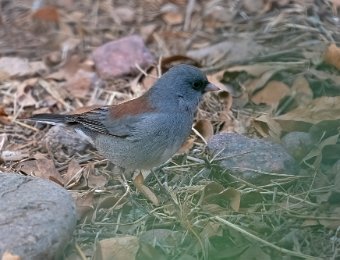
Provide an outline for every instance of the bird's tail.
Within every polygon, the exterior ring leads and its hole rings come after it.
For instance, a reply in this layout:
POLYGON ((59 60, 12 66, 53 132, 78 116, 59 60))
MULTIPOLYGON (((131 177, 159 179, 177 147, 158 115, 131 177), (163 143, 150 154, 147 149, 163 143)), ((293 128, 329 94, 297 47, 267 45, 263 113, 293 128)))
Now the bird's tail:
POLYGON ((67 115, 57 114, 36 114, 29 118, 26 119, 30 120, 43 123, 51 124, 55 125, 56 124, 62 124, 67 122, 66 117, 67 119, 67 115))

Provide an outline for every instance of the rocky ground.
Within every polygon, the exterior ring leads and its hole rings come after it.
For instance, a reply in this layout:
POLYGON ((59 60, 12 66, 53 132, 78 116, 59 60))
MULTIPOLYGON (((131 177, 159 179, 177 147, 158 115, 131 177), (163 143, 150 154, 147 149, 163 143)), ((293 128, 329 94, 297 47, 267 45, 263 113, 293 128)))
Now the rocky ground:
POLYGON ((263 0, 217 1, 213 0, 81 1, 75 0, 47 1, 28 0, 24 1, 0 1, 0 123, 0 252, 4 259, 46 259, 56 255, 62 259, 317 259, 339 259, 340 189, 339 161, 340 91, 340 40, 339 1, 263 0), (222 91, 206 95, 197 113, 192 134, 180 151, 165 165, 146 177, 146 183, 161 202, 157 207, 136 190, 130 176, 123 176, 83 139, 70 130, 59 126, 51 127, 30 122, 24 119, 36 113, 65 113, 82 110, 84 106, 116 104, 141 95, 151 86, 159 75, 178 62, 200 66, 222 91))

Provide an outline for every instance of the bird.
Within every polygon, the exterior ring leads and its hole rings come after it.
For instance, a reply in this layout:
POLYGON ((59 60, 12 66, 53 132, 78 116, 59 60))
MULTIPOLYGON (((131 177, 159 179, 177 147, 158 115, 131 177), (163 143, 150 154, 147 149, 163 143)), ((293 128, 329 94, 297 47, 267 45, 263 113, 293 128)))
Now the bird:
POLYGON ((115 165, 129 172, 146 170, 150 170, 161 165, 171 158, 179 149, 190 134, 196 110, 202 97, 206 92, 219 90, 215 85, 209 82, 206 76, 199 68, 185 64, 180 64, 172 67, 158 79, 152 87, 141 96, 119 104, 96 107, 83 113, 63 114, 36 114, 28 119, 35 121, 50 124, 62 124, 73 128, 78 134, 83 136, 106 158, 115 165))

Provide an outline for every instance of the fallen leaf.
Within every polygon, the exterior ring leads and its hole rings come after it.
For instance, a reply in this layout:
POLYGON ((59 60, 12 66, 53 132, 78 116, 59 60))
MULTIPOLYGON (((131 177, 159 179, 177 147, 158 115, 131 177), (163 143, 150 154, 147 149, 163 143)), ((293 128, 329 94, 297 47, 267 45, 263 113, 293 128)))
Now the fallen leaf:
POLYGON ((227 59, 228 63, 230 64, 250 59, 256 56, 259 52, 263 51, 263 47, 257 44, 258 43, 254 40, 255 34, 253 33, 238 33, 229 39, 222 42, 198 49, 191 49, 185 54, 188 56, 194 58, 198 60, 206 59, 210 59, 208 63, 214 64, 218 61, 222 59, 227 59))
MULTIPOLYGON (((203 229, 200 233, 199 236, 201 241, 205 241, 208 242, 210 238, 215 237, 222 237, 223 233, 223 229, 219 223, 215 223, 211 221, 205 225, 203 229)), ((195 255, 196 254, 200 253, 202 251, 202 247, 199 241, 196 241, 194 251, 195 255)))
POLYGON ((57 101, 63 105, 64 107, 69 109, 70 110, 71 110, 71 106, 65 101, 68 95, 66 91, 61 88, 59 88, 56 82, 50 81, 46 81, 42 79, 41 78, 38 82, 39 87, 40 86, 46 91, 57 101))
MULTIPOLYGON (((246 260, 250 259, 254 260, 255 258, 254 257, 248 258, 241 258, 240 255, 245 252, 246 249, 249 248, 249 245, 244 244, 236 242, 237 246, 234 245, 234 243, 225 243, 227 244, 223 248, 215 248, 213 247, 209 248, 209 255, 213 255, 216 259, 235 259, 246 260)), ((239 235, 231 234, 232 240, 235 241, 235 237, 237 237, 236 239, 237 241, 241 241, 239 237, 239 235)), ((225 241, 225 238, 224 240, 220 241, 225 241)), ((195 259, 191 259, 189 260, 193 260, 195 259)))
POLYGON ((337 144, 339 137, 340 134, 336 134, 336 135, 328 137, 323 140, 313 149, 303 158, 303 161, 307 161, 313 158, 315 158, 314 162, 313 163, 314 167, 316 168, 320 167, 320 164, 322 160, 323 156, 323 150, 328 146, 333 146, 337 144))
POLYGON ((77 72, 81 65, 81 58, 77 55, 72 55, 62 67, 61 69, 57 71, 46 76, 46 79, 52 79, 60 81, 63 80, 67 80, 71 79, 76 72, 77 72))
POLYGON ((0 149, 0 162, 1 160, 5 162, 12 161, 19 161, 29 157, 29 152, 26 150, 8 150, 0 149))
POLYGON ((233 102, 233 98, 231 94, 229 92, 225 91, 221 91, 217 94, 218 96, 218 98, 221 103, 222 103, 224 107, 223 111, 228 112, 229 112, 232 106, 233 102))
POLYGON ((37 102, 37 100, 32 96, 32 92, 33 86, 35 86, 38 80, 37 78, 32 78, 22 82, 17 88, 17 92, 16 93, 19 104, 24 108, 30 106, 35 106, 37 102))
POLYGON ((53 6, 45 6, 36 10, 32 13, 32 17, 33 19, 42 21, 47 22, 53 22, 57 23, 59 20, 59 14, 57 8, 53 6))
POLYGON ((339 133, 340 125, 340 120, 324 120, 320 122, 312 125, 313 126, 309 129, 309 133, 313 140, 317 142, 324 139, 335 135, 339 133))
POLYGON ((44 59, 45 63, 49 66, 56 66, 56 65, 61 63, 62 59, 62 53, 59 51, 54 51, 49 53, 44 57, 44 59))
POLYGON ((38 170, 39 171, 35 172, 35 176, 51 180, 56 180, 61 184, 63 185, 63 180, 60 174, 57 170, 52 160, 45 158, 43 159, 39 159, 35 160, 38 170))
MULTIPOLYGON (((74 35, 70 32, 69 34, 71 35, 72 34, 72 37, 64 37, 67 39, 64 39, 61 37, 62 38, 58 40, 61 42, 61 49, 64 51, 62 52, 67 52, 71 53, 76 52, 76 48, 82 43, 82 39, 74 37, 76 36, 74 35)), ((77 68, 80 69, 85 69, 87 68, 83 68, 83 65, 90 60, 86 60, 83 62, 79 64, 81 65, 77 68)), ((75 56, 77 56, 76 54, 75 56)))
POLYGON ((216 182, 212 182, 208 184, 204 187, 204 196, 207 197, 211 195, 213 195, 223 191, 224 189, 223 185, 220 184, 216 182))
POLYGON ((333 11, 334 15, 337 15, 338 13, 338 11, 337 11, 340 6, 340 0, 332 0, 333 6, 333 11))
POLYGON ((55 166, 52 160, 45 158, 44 159, 42 155, 41 157, 43 158, 39 158, 35 160, 29 160, 19 163, 18 168, 18 169, 26 174, 31 176, 35 176, 46 179, 54 181, 59 184, 63 185, 64 181, 61 176, 60 174, 55 167, 55 166))
POLYGON ((227 202, 231 208, 235 211, 238 212, 239 210, 241 198, 241 192, 231 187, 226 189, 221 185, 215 182, 214 182, 207 184, 204 190, 204 203, 211 204, 216 204, 225 207, 227 202))
POLYGON ((1 57, 0 60, 0 75, 2 74, 7 75, 10 77, 16 77, 31 76, 38 73, 42 73, 47 71, 47 68, 43 62, 39 61, 33 62, 29 62, 27 59, 15 57, 1 57))
POLYGON ((338 47, 333 43, 330 45, 329 45, 325 52, 324 57, 324 61, 329 64, 332 65, 339 70, 340 70, 340 48, 338 47))
MULTIPOLYGON (((276 0, 272 1, 272 3, 273 2, 276 4, 281 7, 284 6, 288 5, 290 2, 290 0, 276 0)), ((267 1, 270 3, 271 1, 267 1)))
POLYGON ((279 140, 281 136, 282 132, 282 129, 279 123, 276 122, 271 116, 265 115, 261 115, 261 116, 255 119, 253 123, 253 125, 258 133, 263 137, 267 137, 270 136, 277 140, 279 140))
POLYGON ((131 83, 131 89, 134 94, 138 96, 143 94, 144 93, 153 86, 156 81, 158 80, 159 76, 157 70, 157 68, 153 67, 146 70, 147 74, 140 73, 131 83))
POLYGON ((335 207, 331 207, 330 212, 329 212, 326 214, 322 214, 318 217, 324 217, 326 218, 322 219, 319 220, 320 224, 326 228, 336 230, 339 228, 340 224, 340 207, 338 206, 333 206, 335 207), (329 219, 332 218, 334 219, 329 219))
POLYGON ((114 207, 115 210, 118 210, 122 208, 128 201, 128 198, 127 200, 125 196, 123 199, 121 194, 110 194, 108 195, 101 195, 96 206, 98 208, 106 208, 108 209, 114 207))
MULTIPOLYGON (((166 256, 163 250, 158 247, 156 247, 153 245, 148 244, 144 242, 141 242, 140 245, 138 253, 137 259, 151 259, 164 260, 168 260, 168 256, 166 256)), ((182 253, 181 257, 186 260, 192 260, 189 258, 183 258, 183 254, 182 253)))
POLYGON ((309 103, 313 98, 313 93, 310 87, 309 83, 305 78, 304 76, 297 76, 292 85, 291 90, 293 92, 295 92, 295 98, 297 103, 301 106, 301 105, 309 103))
POLYGON ((121 21, 127 23, 131 23, 135 21, 136 17, 136 9, 135 11, 132 7, 124 6, 118 6, 120 7, 115 7, 114 13, 118 16, 121 21))
POLYGON ((171 2, 177 5, 182 6, 182 7, 187 5, 187 0, 171 0, 171 2))
POLYGON ((157 245, 164 248, 165 247, 177 247, 181 246, 181 243, 185 237, 185 233, 180 231, 168 229, 160 228, 157 228, 149 230, 142 232, 139 237, 140 241, 146 244, 156 245, 155 244, 155 240, 157 245))
POLYGON ((242 2, 243 6, 247 12, 252 13, 261 13, 263 9, 265 3, 264 0, 243 0, 242 2))
POLYGON ((201 205, 202 210, 207 213, 213 216, 218 215, 226 215, 230 213, 230 210, 226 209, 226 208, 216 204, 212 203, 208 204, 205 203, 201 205))
POLYGON ((268 254, 264 251, 263 251, 261 247, 255 246, 251 246, 245 250, 239 257, 239 259, 244 259, 261 260, 270 260, 272 259, 269 254, 268 254))
POLYGON ((233 116, 231 112, 225 112, 223 111, 219 113, 219 118, 222 123, 223 121, 223 125, 221 129, 220 128, 220 132, 231 133, 241 133, 239 134, 245 133, 246 128, 245 127, 243 124, 245 122, 242 122, 242 123, 233 116))
POLYGON ((265 104, 270 106, 274 109, 277 107, 281 99, 286 96, 290 93, 290 89, 287 85, 282 82, 274 80, 269 82, 264 86, 264 88, 259 91, 256 94, 255 93, 251 99, 255 104, 265 104))
POLYGON ((301 69, 304 65, 303 63, 295 62, 289 62, 285 63, 277 62, 269 62, 265 63, 261 63, 249 65, 235 66, 229 68, 224 71, 229 73, 236 72, 244 72, 256 78, 254 79, 249 79, 247 82, 243 83, 244 88, 249 92, 247 93, 252 93, 257 90, 262 88, 276 73, 282 70, 289 69, 301 69))
POLYGON ((317 220, 313 219, 305 219, 301 225, 301 227, 309 227, 318 226, 319 224, 319 222, 317 220))
POLYGON ((340 96, 332 97, 328 97, 324 96, 313 100, 307 104, 297 108, 283 115, 272 118, 279 123, 283 131, 289 132, 296 131, 307 131, 313 125, 323 121, 330 120, 328 121, 336 120, 340 120, 340 96))
POLYGON ((191 65, 198 67, 201 67, 201 63, 196 60, 188 56, 182 55, 172 55, 174 56, 169 56, 164 58, 161 60, 161 64, 162 74, 168 70, 172 67, 177 64, 183 64, 183 63, 191 65))
POLYGON ((128 260, 126 259, 132 260, 136 259, 137 253, 139 249, 139 241, 137 237, 133 236, 125 236, 121 237, 117 237, 105 239, 99 241, 96 246, 94 260, 109 260, 113 259, 118 260, 128 260))
POLYGON ((210 222, 208 222, 204 227, 200 234, 200 237, 203 239, 207 239, 214 236, 222 236, 223 234, 223 228, 222 228, 220 223, 210 222))
POLYGON ((73 159, 68 163, 68 168, 66 174, 65 173, 62 177, 64 180, 65 185, 64 185, 66 189, 72 188, 74 186, 78 184, 80 179, 83 175, 83 169, 79 164, 77 160, 73 159))
POLYGON ((256 91, 263 88, 274 75, 274 74, 278 72, 278 70, 273 70, 273 69, 263 73, 260 77, 253 79, 248 79, 243 85, 249 95, 253 94, 256 91))
POLYGON ((144 24, 140 26, 140 33, 143 38, 146 42, 150 41, 155 30, 156 30, 157 26, 155 23, 151 23, 153 24, 144 24))
POLYGON ((88 218, 90 218, 94 210, 94 193, 93 191, 83 192, 76 192, 72 191, 71 194, 75 201, 77 214, 78 220, 88 218))
POLYGON ((108 177, 102 174, 101 175, 89 174, 87 178, 87 181, 88 187, 93 188, 101 188, 105 186, 108 182, 108 177))
POLYGON ((11 77, 11 76, 8 72, 1 70, 0 71, 0 81, 3 82, 4 82, 10 79, 11 77))
POLYGON ((224 197, 222 198, 228 199, 230 204, 229 204, 232 209, 236 212, 238 212, 240 207, 241 196, 241 192, 240 191, 235 189, 231 187, 229 188, 228 188, 219 194, 219 196, 224 197))
POLYGON ((207 141, 213 136, 214 132, 213 126, 212 125, 210 121, 205 119, 203 119, 198 121, 197 121, 194 126, 195 129, 200 133, 203 138, 207 141))
POLYGON ((181 24, 184 20, 184 19, 183 15, 179 12, 167 12, 162 15, 162 18, 169 26, 181 24))
POLYGON ((316 77, 317 79, 322 80, 328 80, 333 81, 331 82, 335 84, 335 87, 340 81, 340 76, 337 75, 337 74, 326 72, 328 71, 324 71, 313 69, 309 69, 308 71, 308 75, 309 74, 316 77))
POLYGON ((12 122, 11 121, 8 115, 5 111, 5 110, 4 106, 0 105, 0 124, 4 124, 8 125, 12 122))
MULTIPOLYGON (((225 71, 230 72, 245 72, 250 75, 254 77, 258 77, 262 75, 266 72, 268 71, 272 71, 275 66, 274 66, 270 64, 263 63, 261 64, 243 65, 239 65, 230 67, 225 71)), ((280 69, 282 69, 281 66, 280 69)))
POLYGON ((309 83, 304 76, 300 75, 296 77, 291 87, 291 90, 296 92, 298 94, 302 94, 306 96, 306 98, 311 99, 313 98, 313 93, 310 87, 310 85, 309 83))
POLYGON ((93 72, 87 71, 80 69, 72 76, 72 77, 68 79, 64 86, 70 93, 72 95, 77 98, 84 98, 89 94, 90 90, 90 88, 95 81, 96 79, 96 74, 93 72))

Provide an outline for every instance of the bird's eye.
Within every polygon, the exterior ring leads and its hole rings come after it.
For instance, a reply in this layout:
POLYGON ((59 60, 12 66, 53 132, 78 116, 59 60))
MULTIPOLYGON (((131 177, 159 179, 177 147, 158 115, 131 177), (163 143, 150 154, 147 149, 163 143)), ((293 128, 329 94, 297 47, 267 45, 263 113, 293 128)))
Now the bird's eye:
POLYGON ((198 90, 200 90, 202 87, 202 83, 198 81, 197 81, 193 83, 193 89, 198 90))

